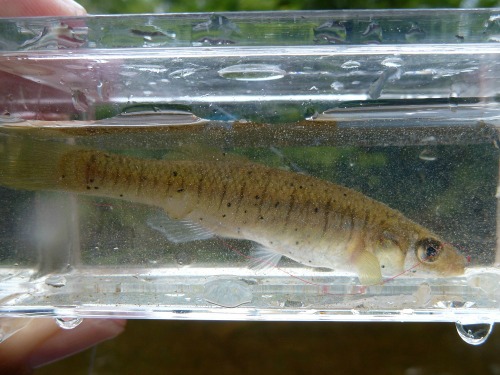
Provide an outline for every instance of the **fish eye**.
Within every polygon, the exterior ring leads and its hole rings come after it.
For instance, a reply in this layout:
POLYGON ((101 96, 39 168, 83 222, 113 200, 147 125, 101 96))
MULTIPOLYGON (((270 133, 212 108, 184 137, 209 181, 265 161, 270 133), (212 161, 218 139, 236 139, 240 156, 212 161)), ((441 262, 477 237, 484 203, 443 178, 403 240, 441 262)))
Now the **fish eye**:
POLYGON ((418 242, 416 248, 416 254, 419 261, 426 263, 430 263, 434 262, 438 259, 442 249, 442 243, 433 239, 428 238, 418 242))

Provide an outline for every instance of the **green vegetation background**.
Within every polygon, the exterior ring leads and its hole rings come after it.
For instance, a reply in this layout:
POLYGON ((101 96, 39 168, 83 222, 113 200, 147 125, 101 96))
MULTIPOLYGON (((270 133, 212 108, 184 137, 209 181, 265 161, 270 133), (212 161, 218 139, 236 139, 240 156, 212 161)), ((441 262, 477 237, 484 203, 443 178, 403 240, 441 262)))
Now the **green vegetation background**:
POLYGON ((176 12, 201 12, 224 11, 253 11, 292 10, 335 9, 357 9, 362 8, 366 9, 385 8, 453 8, 469 6, 476 7, 491 7, 500 6, 500 1, 496 0, 372 0, 255 0, 196 0, 192 1, 180 0, 110 0, 106 1, 98 0, 77 0, 92 14, 135 13, 176 12))

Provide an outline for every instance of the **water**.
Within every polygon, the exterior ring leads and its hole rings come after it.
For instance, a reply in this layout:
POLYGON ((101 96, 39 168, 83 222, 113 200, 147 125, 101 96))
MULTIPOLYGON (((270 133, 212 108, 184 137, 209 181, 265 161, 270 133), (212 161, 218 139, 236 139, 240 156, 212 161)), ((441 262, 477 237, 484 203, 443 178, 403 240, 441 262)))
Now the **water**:
MULTIPOLYGON (((498 170, 498 153, 491 128, 475 122, 458 126, 420 127, 380 128, 378 132, 351 119, 342 124, 314 121, 291 124, 273 124, 202 122, 170 128, 153 127, 140 132, 123 130, 108 132, 106 126, 98 127, 94 136, 69 134, 82 132, 80 128, 67 128, 63 131, 11 128, 11 123, 4 123, 2 141, 20 148, 34 138, 47 142, 74 141, 78 144, 147 159, 177 159, 184 151, 178 144, 194 143, 201 153, 215 149, 222 149, 245 160, 308 174, 352 188, 386 204, 434 231, 458 248, 469 259, 466 275, 452 278, 410 277, 414 269, 403 275, 385 273, 385 284, 361 288, 355 273, 310 268, 285 259, 278 264, 261 270, 250 268, 253 244, 249 241, 199 237, 195 242, 170 241, 161 229, 166 216, 160 209, 113 198, 81 196, 62 192, 27 191, 2 188, 2 260, 3 297, 11 311, 18 305, 43 314, 48 305, 52 313, 58 314, 58 307, 88 314, 103 313, 131 305, 141 315, 178 316, 178 309, 193 311, 187 315, 220 314, 219 307, 232 308, 237 316, 246 316, 257 308, 260 315, 278 318, 291 310, 305 314, 302 318, 311 319, 320 311, 324 319, 347 319, 381 313, 393 319, 414 320, 429 319, 429 313, 446 315, 450 309, 461 311, 489 311, 496 308, 500 274, 494 266, 496 259, 496 174, 498 170)), ((141 112, 141 120, 149 118, 141 112)))
MULTIPOLYGON (((423 274, 418 263, 407 264, 401 272, 384 265, 382 282, 364 286, 354 271, 311 267, 285 259, 261 269, 249 267, 256 253, 253 242, 206 235, 198 226, 190 234, 197 240, 185 242, 185 231, 173 235, 161 208, 103 195, 91 196, 59 191, 27 190, 12 185, 0 187, 0 313, 81 317, 104 316, 218 319, 452 321, 475 315, 498 320, 499 281, 497 231, 500 108, 498 99, 499 49, 490 39, 497 33, 497 18, 480 12, 470 17, 471 34, 461 41, 446 29, 453 23, 440 26, 401 14, 394 27, 389 19, 367 15, 354 21, 319 15, 282 20, 240 19, 223 15, 201 16, 179 23, 149 17, 139 25, 115 19, 96 30, 91 18, 87 27, 52 25, 50 38, 43 38, 40 24, 18 32, 23 54, 8 48, 11 36, 2 35, 6 51, 0 55, 0 67, 5 77, 0 97, 5 112, 0 119, 0 160, 4 166, 48 144, 102 150, 144 160, 214 159, 214 152, 223 152, 242 163, 255 163, 343 185, 383 203, 439 235, 463 254, 467 262, 464 276, 440 277, 423 274), (61 37, 70 44, 71 52, 51 48, 61 37), (81 43, 89 49, 73 47, 81 43)), ((458 332, 477 341, 484 332, 466 326, 458 332)), ((389 266, 394 253, 386 259, 389 266)))

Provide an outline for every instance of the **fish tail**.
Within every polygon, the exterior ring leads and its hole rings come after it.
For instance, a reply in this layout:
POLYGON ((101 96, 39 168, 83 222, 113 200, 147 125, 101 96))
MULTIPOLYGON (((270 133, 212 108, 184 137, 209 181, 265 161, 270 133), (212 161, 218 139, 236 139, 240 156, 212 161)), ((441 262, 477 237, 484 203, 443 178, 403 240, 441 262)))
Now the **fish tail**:
POLYGON ((37 190, 41 189, 52 190, 57 188, 58 182, 60 177, 57 173, 57 168, 62 156, 75 147, 60 142, 38 141, 24 137, 0 136, 0 186, 17 189, 30 190, 37 190))

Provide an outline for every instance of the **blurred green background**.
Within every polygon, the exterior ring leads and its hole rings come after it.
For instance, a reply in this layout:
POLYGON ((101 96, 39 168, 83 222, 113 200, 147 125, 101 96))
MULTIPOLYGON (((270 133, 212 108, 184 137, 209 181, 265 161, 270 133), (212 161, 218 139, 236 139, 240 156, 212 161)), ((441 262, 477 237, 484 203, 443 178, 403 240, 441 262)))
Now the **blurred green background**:
POLYGON ((196 0, 192 1, 180 0, 109 0, 105 1, 99 0, 80 0, 79 2, 91 13, 95 14, 102 13, 142 13, 165 12, 202 12, 225 11, 246 11, 299 10, 330 9, 350 9, 398 8, 423 8, 494 7, 500 5, 500 1, 496 0, 334 0, 214 0, 196 0))
MULTIPOLYGON (((469 346, 460 339, 452 324, 342 323, 302 323, 143 321, 130 321, 126 331, 118 338, 36 371, 36 375, 61 374, 272 374, 368 374, 373 375, 500 374, 500 359, 497 353, 500 346, 500 330, 494 331, 487 343, 479 347, 469 346)), ((168 0, 79 0, 92 14, 124 13, 191 12, 363 8, 399 8, 490 7, 499 6, 500 2, 495 0, 322 0, 168 0)))

